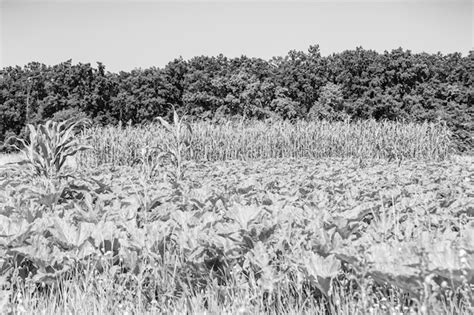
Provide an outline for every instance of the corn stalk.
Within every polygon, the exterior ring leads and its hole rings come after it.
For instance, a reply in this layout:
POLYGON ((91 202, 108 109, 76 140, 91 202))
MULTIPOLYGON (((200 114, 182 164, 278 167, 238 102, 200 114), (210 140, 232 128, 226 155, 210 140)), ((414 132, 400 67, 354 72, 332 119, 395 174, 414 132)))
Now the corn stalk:
POLYGON ((27 140, 16 137, 9 138, 6 142, 7 144, 12 138, 21 144, 21 148, 15 145, 10 145, 23 153, 24 157, 21 161, 12 164, 19 166, 31 166, 35 175, 44 176, 49 178, 58 175, 62 170, 68 158, 73 156, 79 152, 89 149, 91 147, 80 144, 79 139, 75 137, 74 132, 77 126, 88 124, 89 120, 85 119, 75 121, 75 119, 70 119, 62 122, 57 122, 49 120, 44 124, 36 126, 28 123, 29 135, 27 140))
POLYGON ((168 172, 168 177, 173 184, 178 184, 184 177, 185 170, 184 167, 184 160, 183 155, 185 150, 189 149, 191 145, 190 138, 192 134, 192 129, 189 123, 185 121, 185 116, 179 117, 175 109, 173 111, 173 123, 172 125, 161 117, 156 118, 165 129, 170 136, 170 139, 164 143, 164 151, 158 156, 164 161, 168 161, 171 165, 173 169, 168 172))

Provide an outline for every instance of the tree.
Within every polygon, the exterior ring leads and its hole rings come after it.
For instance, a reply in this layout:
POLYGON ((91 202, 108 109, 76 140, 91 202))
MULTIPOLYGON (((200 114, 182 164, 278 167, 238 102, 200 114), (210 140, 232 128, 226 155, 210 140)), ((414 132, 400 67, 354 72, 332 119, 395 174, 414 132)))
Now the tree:
POLYGON ((314 104, 309 113, 309 118, 312 119, 340 120, 346 119, 347 115, 344 111, 344 101, 341 86, 329 82, 321 88, 320 96, 318 100, 314 102, 314 104))

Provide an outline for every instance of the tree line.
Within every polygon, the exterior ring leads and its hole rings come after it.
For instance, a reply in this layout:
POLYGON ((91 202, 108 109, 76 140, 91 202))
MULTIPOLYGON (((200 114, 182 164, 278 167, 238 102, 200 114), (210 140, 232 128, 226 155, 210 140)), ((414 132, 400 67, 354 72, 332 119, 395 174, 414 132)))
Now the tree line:
POLYGON ((302 119, 353 120, 373 118, 377 120, 430 121, 446 123, 452 131, 461 149, 472 149, 474 129, 473 88, 473 50, 466 57, 459 53, 445 54, 414 53, 401 48, 381 53, 360 47, 323 57, 317 44, 306 52, 291 50, 286 56, 274 57, 269 60, 248 57, 228 58, 224 56, 198 56, 188 60, 177 58, 162 68, 156 67, 114 73, 106 71, 104 64, 98 62, 95 68, 87 63, 73 64, 71 60, 52 66, 32 62, 24 66, 4 67, 0 72, 0 142, 11 136, 24 134, 26 123, 38 123, 50 118, 58 120, 74 117, 90 117, 95 124, 139 124, 151 121, 158 116, 169 116, 173 107, 192 118, 218 121, 236 118, 259 119, 302 119))

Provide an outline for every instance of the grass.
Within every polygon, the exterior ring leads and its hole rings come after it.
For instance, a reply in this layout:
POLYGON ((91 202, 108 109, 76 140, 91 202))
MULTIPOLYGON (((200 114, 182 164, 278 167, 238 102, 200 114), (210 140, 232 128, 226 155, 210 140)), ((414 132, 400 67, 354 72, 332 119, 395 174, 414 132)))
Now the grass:
POLYGON ((158 300, 148 300, 143 295, 143 289, 137 281, 132 284, 119 283, 113 278, 95 274, 79 276, 63 282, 56 289, 45 294, 39 295, 31 288, 24 288, 12 298, 16 301, 15 314, 177 314, 237 314, 241 315, 260 314, 295 314, 322 315, 331 314, 352 315, 375 314, 445 314, 449 315, 470 314, 457 308, 453 298, 439 304, 437 312, 428 313, 421 310, 417 311, 412 307, 401 305, 396 294, 389 296, 378 296, 367 289, 367 298, 360 298, 355 292, 349 293, 342 290, 335 290, 334 294, 325 301, 320 299, 311 298, 311 292, 303 290, 297 292, 289 286, 274 293, 275 298, 264 300, 265 292, 258 289, 242 290, 233 290, 218 285, 210 286, 204 290, 179 297, 165 297, 158 300))

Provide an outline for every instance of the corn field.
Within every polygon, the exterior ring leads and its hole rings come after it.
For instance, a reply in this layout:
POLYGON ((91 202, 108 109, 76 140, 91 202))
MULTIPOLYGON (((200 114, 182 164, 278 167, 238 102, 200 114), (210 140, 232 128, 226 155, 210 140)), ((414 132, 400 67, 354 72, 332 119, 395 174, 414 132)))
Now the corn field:
POLYGON ((39 126, 29 125, 29 139, 21 140, 23 160, 0 167, 0 314, 70 313, 83 314, 390 314, 472 314, 474 302, 474 210, 473 162, 470 157, 448 158, 451 148, 449 133, 443 126, 426 124, 297 122, 261 123, 189 124, 174 111, 172 124, 159 117, 156 124, 140 127, 83 129, 89 124, 74 119, 59 123, 51 121, 39 126), (68 165, 67 160, 80 154, 81 167, 68 165), (81 140, 76 138, 77 129, 82 130, 81 140))
MULTIPOLYGON (((193 133, 187 137, 191 144, 183 153, 184 159, 198 161, 253 160, 276 158, 326 158, 335 157, 346 158, 402 160, 406 159, 442 160, 447 158, 454 149, 449 130, 444 125, 429 123, 420 124, 393 122, 378 122, 370 120, 354 122, 300 121, 293 123, 283 121, 273 122, 261 122, 214 124, 203 122, 198 122, 191 125, 193 133)), ((96 127, 88 129, 82 133, 82 138, 90 138, 87 142, 93 149, 80 154, 78 160, 80 164, 89 166, 106 164, 121 165, 134 165, 144 148, 153 148, 169 141, 169 137, 158 123, 143 126, 109 127, 96 127)))

